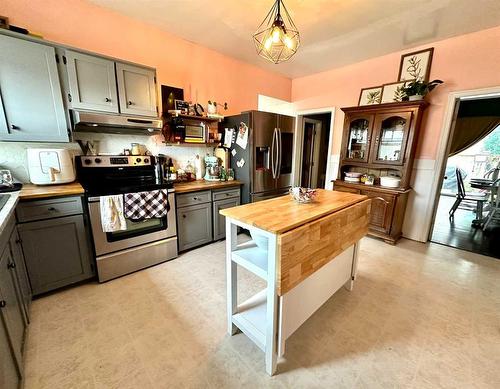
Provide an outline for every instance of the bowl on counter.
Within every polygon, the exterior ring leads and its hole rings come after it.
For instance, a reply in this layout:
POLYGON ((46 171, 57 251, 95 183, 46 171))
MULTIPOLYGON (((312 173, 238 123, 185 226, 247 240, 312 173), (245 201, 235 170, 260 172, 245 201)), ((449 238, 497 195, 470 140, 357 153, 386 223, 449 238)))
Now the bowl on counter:
POLYGON ((398 188, 400 185, 401 180, 399 177, 389 176, 381 176, 380 179, 380 185, 385 187, 392 188, 398 188))
POLYGON ((313 202, 317 194, 317 192, 315 189, 299 187, 292 187, 289 192, 292 198, 298 203, 308 203, 313 202))

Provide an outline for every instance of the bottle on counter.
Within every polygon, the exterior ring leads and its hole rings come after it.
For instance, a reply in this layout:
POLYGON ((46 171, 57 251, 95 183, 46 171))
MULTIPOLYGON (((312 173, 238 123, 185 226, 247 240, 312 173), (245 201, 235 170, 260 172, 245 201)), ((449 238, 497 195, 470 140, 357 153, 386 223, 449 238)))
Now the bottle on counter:
POLYGON ((195 172, 196 180, 200 180, 203 179, 204 174, 203 169, 203 164, 201 159, 199 155, 197 154, 195 158, 194 166, 195 172))
POLYGON ((220 171, 220 181, 227 181, 227 173, 225 168, 223 167, 225 166, 221 166, 220 171))

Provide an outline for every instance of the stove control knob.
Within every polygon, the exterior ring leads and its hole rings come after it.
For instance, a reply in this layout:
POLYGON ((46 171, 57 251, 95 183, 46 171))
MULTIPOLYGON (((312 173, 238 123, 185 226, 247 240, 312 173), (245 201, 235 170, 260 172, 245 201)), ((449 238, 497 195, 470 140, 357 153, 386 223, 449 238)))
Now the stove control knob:
POLYGON ((144 161, 144 163, 149 163, 149 159, 147 158, 145 158, 144 161))
POLYGON ((141 158, 136 158, 136 162, 139 163, 142 161, 141 158))
POLYGON ((96 158, 95 161, 95 163, 100 163, 103 161, 99 158, 96 158))
POLYGON ((92 160, 90 159, 85 159, 84 162, 87 166, 88 165, 92 163, 92 160))

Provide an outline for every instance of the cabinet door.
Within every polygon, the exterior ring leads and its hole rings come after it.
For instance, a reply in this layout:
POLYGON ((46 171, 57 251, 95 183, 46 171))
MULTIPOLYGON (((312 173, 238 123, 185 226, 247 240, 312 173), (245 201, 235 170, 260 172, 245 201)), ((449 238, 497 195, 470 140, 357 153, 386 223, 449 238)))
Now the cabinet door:
POLYGON ((403 165, 406 148, 412 115, 412 112, 400 112, 394 113, 376 115, 374 125, 372 148, 370 155, 370 162, 379 164, 398 165, 403 165))
POLYGON ((116 65, 118 87, 120 106, 120 112, 126 114, 148 116, 154 117, 158 116, 157 106, 155 77, 156 75, 154 70, 126 64, 118 63, 116 65))
MULTIPOLYGON (((3 316, 0 308, 0 388, 4 389, 15 389, 19 388, 21 377, 11 350, 6 326, 2 316, 3 316)), ((0 301, 2 300, 2 296, 0 294, 0 301)))
POLYGON ((115 64, 113 61, 93 56, 71 51, 66 51, 68 77, 70 92, 70 102, 71 108, 87 110, 92 110, 115 113, 119 113, 115 72, 115 64))
POLYGON ((78 215, 21 224, 18 227, 25 256, 26 264, 34 296, 42 293, 89 278, 93 275, 85 228, 82 215, 78 215))
POLYGON ((373 126, 374 115, 366 115, 346 115, 343 138, 343 156, 345 160, 360 162, 368 162, 372 130, 373 126))
POLYGON ((212 203, 207 203, 198 205, 178 208, 177 212, 178 224, 178 233, 179 251, 186 250, 212 241, 212 203))
POLYGON ((366 191, 361 191, 361 194, 367 195, 372 201, 370 219, 370 228, 387 234, 390 234, 394 210, 395 202, 395 197, 393 196, 379 193, 366 191))
POLYGON ((3 249, 0 259, 0 307, 3 319, 5 323, 14 354, 19 366, 21 366, 22 360, 22 354, 26 325, 22 305, 18 297, 18 286, 12 270, 12 266, 13 260, 8 246, 3 249))
POLYGON ((0 140, 17 141, 68 142, 68 129, 55 57, 55 48, 6 36, 0 35, 0 92, 1 96, 0 121, 0 140))
POLYGON ((226 229, 225 228, 225 217, 219 213, 220 210, 233 207, 240 205, 239 198, 233 198, 231 199, 215 201, 213 204, 213 228, 214 240, 217 240, 225 238, 226 229))
POLYGON ((31 287, 27 273, 24 257, 21 246, 21 242, 20 238, 18 234, 17 228, 14 228, 9 241, 13 261, 15 266, 15 270, 16 276, 18 280, 20 289, 20 295, 22 300, 27 322, 29 322, 29 308, 31 303, 32 295, 31 287))

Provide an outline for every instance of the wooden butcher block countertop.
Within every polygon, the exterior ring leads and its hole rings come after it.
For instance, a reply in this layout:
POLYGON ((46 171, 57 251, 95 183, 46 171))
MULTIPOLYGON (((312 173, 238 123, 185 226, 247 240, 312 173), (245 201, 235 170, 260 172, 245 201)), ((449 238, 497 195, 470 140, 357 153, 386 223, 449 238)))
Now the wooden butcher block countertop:
POLYGON ((197 180, 195 181, 186 182, 178 183, 174 184, 175 192, 178 193, 185 193, 199 191, 203 190, 220 189, 240 186, 242 183, 236 180, 230 181, 213 181, 197 180))
POLYGON ((19 195, 20 200, 37 199, 65 196, 76 195, 82 195, 84 191, 83 187, 77 182, 74 182, 66 184, 48 185, 43 185, 25 184, 24 183, 19 195))
POLYGON ((298 204, 289 195, 258 202, 221 210, 220 213, 225 216, 272 233, 280 234, 348 207, 368 199, 368 196, 344 192, 319 189, 315 202, 304 204, 298 204))

